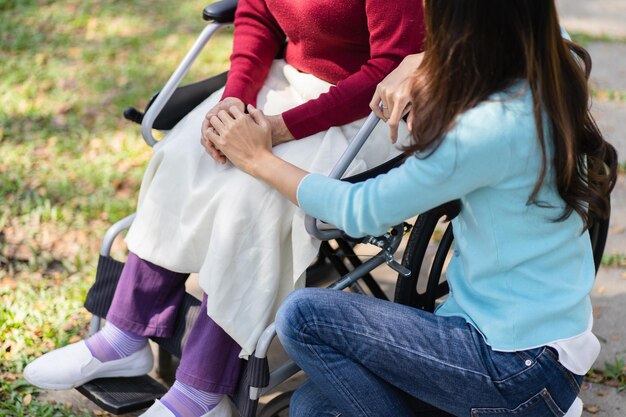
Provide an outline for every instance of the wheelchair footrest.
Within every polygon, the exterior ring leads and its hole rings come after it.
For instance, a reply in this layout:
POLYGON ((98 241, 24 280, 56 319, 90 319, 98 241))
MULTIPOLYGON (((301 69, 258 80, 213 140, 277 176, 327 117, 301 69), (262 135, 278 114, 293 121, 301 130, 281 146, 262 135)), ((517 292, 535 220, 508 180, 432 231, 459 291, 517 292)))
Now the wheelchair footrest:
POLYGON ((77 388, 76 389, 104 410, 113 414, 122 414, 142 409, 151 406, 155 399, 162 397, 167 392, 167 388, 148 375, 136 377, 103 378, 94 380, 77 388))

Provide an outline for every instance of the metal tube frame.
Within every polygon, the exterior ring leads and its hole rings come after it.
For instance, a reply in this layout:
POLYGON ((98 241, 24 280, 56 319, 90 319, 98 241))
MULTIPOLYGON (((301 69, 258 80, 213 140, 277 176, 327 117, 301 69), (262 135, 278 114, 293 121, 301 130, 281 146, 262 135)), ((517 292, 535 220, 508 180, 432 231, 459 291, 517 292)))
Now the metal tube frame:
MULTIPOLYGON (((130 227, 137 213, 133 213, 110 226, 105 233, 101 244, 100 255, 106 257, 110 257, 110 255, 113 243, 117 236, 130 227)), ((100 328, 102 323, 102 318, 93 314, 89 328, 89 336, 91 336, 97 332, 100 328)))
MULTIPOLYGON (((378 117, 372 112, 366 120, 346 149, 329 175, 330 178, 336 179, 340 179, 343 175, 369 137, 379 121, 378 117)), ((338 229, 328 229, 321 230, 318 225, 318 220, 306 214, 305 221, 305 226, 308 233, 319 240, 331 240, 341 237, 345 234, 338 229)))
POLYGON ((219 23, 210 23, 204 29, 182 61, 168 80, 163 88, 145 114, 141 126, 141 132, 144 139, 149 146, 153 147, 157 142, 152 133, 153 125, 155 120, 170 98, 186 74, 193 63, 212 36, 221 28, 230 25, 219 23))
MULTIPOLYGON (((152 133, 154 122, 192 65, 213 35, 220 29, 228 24, 212 23, 206 26, 192 47, 178 66, 145 114, 141 126, 141 132, 144 139, 149 146, 153 147, 157 142, 152 133)), ((388 241, 382 245, 379 253, 354 269, 328 288, 341 290, 357 282, 361 277, 389 260, 400 244, 402 237, 402 233, 387 237, 388 241)), ((339 179, 345 172, 360 150, 380 120, 372 112, 348 146, 331 172, 329 178, 339 179)), ((262 388, 250 387, 250 399, 255 400, 299 371, 299 367, 293 361, 289 361, 270 374, 270 381, 267 387, 262 388)), ((136 215, 135 212, 112 225, 105 233, 99 255, 110 256, 113 241, 120 233, 130 227, 136 215)), ((320 230, 318 226, 318 220, 307 215, 305 219, 305 225, 308 233, 321 240, 330 240, 343 236, 343 232, 338 229, 320 230)), ((254 355, 262 359, 267 357, 267 352, 272 341, 276 334, 275 323, 268 326, 259 339, 254 355)), ((89 333, 93 334, 100 328, 101 318, 95 315, 91 321, 89 333)))
MULTIPOLYGON (((403 225, 398 225, 389 233, 380 238, 372 238, 370 242, 382 248, 380 252, 345 275, 328 288, 338 290, 342 290, 350 286, 359 280, 363 276, 384 263, 389 262, 389 257, 393 255, 397 250, 401 243, 403 235, 403 225)), ((249 396, 250 400, 256 400, 299 371, 299 367, 292 361, 288 361, 278 369, 270 373, 270 381, 267 387, 250 387, 249 396)), ((265 359, 271 343, 276 335, 276 330, 275 323, 271 323, 264 331, 257 342, 256 348, 253 354, 256 358, 265 359)))
MULTIPOLYGON (((212 36, 220 29, 231 24, 227 23, 210 23, 203 30, 193 45, 160 92, 155 100, 146 112, 142 121, 141 128, 142 137, 149 146, 153 147, 157 142, 152 133, 154 122, 169 100, 172 95, 212 36)), ((108 229, 103 239, 100 250, 100 255, 106 257, 110 256, 111 248, 116 237, 123 231, 129 228, 137 213, 132 214, 117 222, 108 229)), ((102 320, 99 316, 93 316, 90 323, 89 331, 89 335, 93 335, 100 329, 102 320)))

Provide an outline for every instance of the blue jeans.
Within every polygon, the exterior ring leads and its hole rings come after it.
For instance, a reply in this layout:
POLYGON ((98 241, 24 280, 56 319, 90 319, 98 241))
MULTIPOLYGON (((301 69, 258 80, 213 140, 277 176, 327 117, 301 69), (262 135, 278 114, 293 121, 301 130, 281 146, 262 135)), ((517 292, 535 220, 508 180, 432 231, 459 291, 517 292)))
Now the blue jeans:
POLYGON ((311 379, 297 391, 292 400, 290 415, 301 417, 326 416, 330 417, 435 416, 544 417, 563 416, 578 394, 582 377, 573 374, 561 365, 553 349, 544 347, 516 352, 496 352, 489 347, 480 333, 462 318, 437 316, 427 312, 369 297, 327 289, 305 289, 294 292, 284 303, 277 314, 276 324, 279 337, 286 350, 311 379))

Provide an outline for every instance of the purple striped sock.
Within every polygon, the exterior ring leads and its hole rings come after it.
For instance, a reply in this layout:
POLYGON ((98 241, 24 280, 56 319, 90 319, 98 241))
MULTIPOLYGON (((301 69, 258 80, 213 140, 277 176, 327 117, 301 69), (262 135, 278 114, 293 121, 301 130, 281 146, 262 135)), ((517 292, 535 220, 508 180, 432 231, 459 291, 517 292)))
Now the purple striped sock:
POLYGON ((147 344, 147 337, 139 336, 118 328, 111 323, 107 323, 101 330, 85 341, 88 348, 94 357, 103 362, 120 359, 128 356, 142 349, 147 344))
POLYGON ((200 417, 212 410, 222 399, 223 394, 216 394, 199 390, 176 380, 174 384, 170 389, 160 400, 176 417, 200 417))

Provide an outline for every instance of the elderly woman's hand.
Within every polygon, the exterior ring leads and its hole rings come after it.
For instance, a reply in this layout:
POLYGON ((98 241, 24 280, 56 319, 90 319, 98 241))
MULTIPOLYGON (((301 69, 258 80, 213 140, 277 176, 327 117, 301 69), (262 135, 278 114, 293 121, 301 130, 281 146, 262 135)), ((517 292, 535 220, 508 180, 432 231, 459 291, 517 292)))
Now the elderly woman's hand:
POLYGON ((249 114, 245 114, 238 106, 233 106, 226 111, 221 111, 210 119, 210 127, 204 132, 205 136, 212 145, 235 165, 243 171, 254 175, 255 162, 272 153, 272 133, 269 121, 263 113, 251 105, 247 105, 249 114))
POLYGON ((409 112, 411 104, 411 77, 419 66, 423 57, 423 53, 406 56, 399 66, 378 84, 374 95, 370 103, 370 107, 378 117, 388 123, 390 130, 390 135, 393 143, 397 142, 399 122, 401 118, 409 112))
POLYGON ((214 147, 212 143, 205 137, 205 133, 211 126, 210 119, 215 116, 221 111, 227 111, 233 106, 240 109, 242 113, 245 109, 245 105, 243 101, 238 98, 232 97, 227 97, 216 104, 212 109, 207 112, 201 128, 201 143, 205 148, 208 154, 216 161, 222 164, 226 162, 225 156, 214 147))

